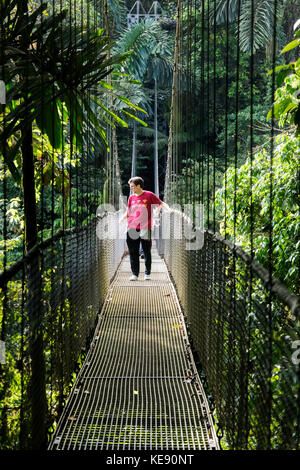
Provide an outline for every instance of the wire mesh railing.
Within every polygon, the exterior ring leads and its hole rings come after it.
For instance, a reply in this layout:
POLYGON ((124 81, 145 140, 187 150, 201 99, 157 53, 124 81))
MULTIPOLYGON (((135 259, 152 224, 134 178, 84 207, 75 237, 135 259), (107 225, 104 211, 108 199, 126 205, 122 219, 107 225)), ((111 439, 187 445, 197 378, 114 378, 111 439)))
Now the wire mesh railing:
MULTIPOLYGON (((107 224, 107 216, 100 218, 95 217, 89 224, 81 228, 58 232, 55 236, 32 249, 24 258, 0 276, 0 315, 2 326, 2 353, 0 369, 1 426, 0 431, 1 449, 37 449, 45 446, 65 403, 75 377, 87 350, 98 318, 98 314, 106 296, 112 278, 124 252, 124 239, 99 237, 102 231, 101 226, 107 224)), ((118 217, 117 213, 109 220, 115 225, 118 217)))
POLYGON ((0 45, 0 294, 0 449, 36 449, 45 448, 48 436, 61 412, 76 372, 80 365, 96 323, 98 312, 105 298, 109 284, 124 251, 124 242, 100 238, 101 224, 95 214, 98 206, 105 202, 117 203, 121 189, 117 147, 112 144, 111 131, 112 121, 119 119, 112 111, 111 97, 106 93, 108 76, 126 57, 112 55, 109 31, 104 29, 106 1, 44 1, 3 0, 0 5, 1 26, 0 45))
POLYGON ((236 449, 299 449, 300 409, 300 367, 299 352, 300 320, 300 300, 275 279, 269 282, 269 273, 242 250, 218 234, 196 228, 177 210, 165 220, 170 236, 165 238, 162 224, 158 250, 163 254, 176 286, 177 293, 185 315, 189 332, 200 363, 199 367, 206 377, 208 390, 214 404, 220 436, 224 431, 223 448, 236 449), (186 236, 187 232, 194 235, 193 246, 186 236))

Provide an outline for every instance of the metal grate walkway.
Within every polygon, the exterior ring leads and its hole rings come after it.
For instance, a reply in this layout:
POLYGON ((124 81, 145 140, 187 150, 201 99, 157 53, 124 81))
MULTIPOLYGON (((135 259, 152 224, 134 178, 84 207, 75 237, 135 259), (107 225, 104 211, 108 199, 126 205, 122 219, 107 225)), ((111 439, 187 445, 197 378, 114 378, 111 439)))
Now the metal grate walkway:
MULTIPOLYGON (((217 440, 205 394, 197 373, 191 353, 183 318, 174 288, 167 271, 166 265, 153 247, 151 281, 144 281, 142 273, 137 282, 128 281, 130 274, 129 256, 124 258, 112 283, 102 311, 89 353, 74 386, 49 448, 55 450, 102 450, 116 449, 120 450, 135 449, 139 450, 166 449, 218 449, 217 440)), ((144 270, 144 262, 141 260, 141 274, 144 270)))

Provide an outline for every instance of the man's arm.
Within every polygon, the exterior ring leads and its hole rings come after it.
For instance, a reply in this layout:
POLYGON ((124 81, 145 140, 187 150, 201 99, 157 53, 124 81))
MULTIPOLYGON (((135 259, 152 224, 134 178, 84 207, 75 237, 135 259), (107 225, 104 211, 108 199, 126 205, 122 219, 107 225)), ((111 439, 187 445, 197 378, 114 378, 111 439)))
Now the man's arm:
POLYGON ((170 213, 171 211, 172 213, 172 209, 169 206, 169 205, 163 202, 158 206, 158 212, 159 214, 161 210, 164 210, 170 213))
POLYGON ((119 219, 119 223, 122 223, 129 218, 128 209, 129 211, 130 203, 130 198, 129 196, 128 205, 129 206, 127 206, 125 214, 119 219))
POLYGON ((128 216, 127 212, 126 212, 123 217, 119 220, 119 223, 123 223, 126 219, 128 219, 129 216, 128 216))

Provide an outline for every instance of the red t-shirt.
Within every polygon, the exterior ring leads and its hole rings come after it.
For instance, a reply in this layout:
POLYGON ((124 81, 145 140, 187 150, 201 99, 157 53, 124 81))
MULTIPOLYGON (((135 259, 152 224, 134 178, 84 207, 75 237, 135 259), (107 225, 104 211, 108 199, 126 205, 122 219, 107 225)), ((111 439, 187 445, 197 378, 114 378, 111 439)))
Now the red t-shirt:
POLYGON ((129 197, 127 213, 128 219, 128 228, 143 229, 147 228, 150 229, 152 228, 152 215, 153 207, 157 206, 162 204, 162 201, 153 193, 149 191, 142 191, 144 192, 140 195, 133 194, 129 197))

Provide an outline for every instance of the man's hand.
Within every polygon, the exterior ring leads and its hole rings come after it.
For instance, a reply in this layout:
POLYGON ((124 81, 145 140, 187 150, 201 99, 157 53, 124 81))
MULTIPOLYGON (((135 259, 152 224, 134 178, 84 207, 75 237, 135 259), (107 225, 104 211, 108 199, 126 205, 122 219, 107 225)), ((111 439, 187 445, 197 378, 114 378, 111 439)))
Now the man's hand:
POLYGON ((126 220, 127 220, 128 217, 126 213, 119 221, 119 224, 121 224, 126 220))
POLYGON ((158 206, 159 213, 161 209, 165 210, 167 212, 171 213, 172 211, 172 210, 169 206, 169 205, 163 202, 162 203, 159 207, 158 206))

